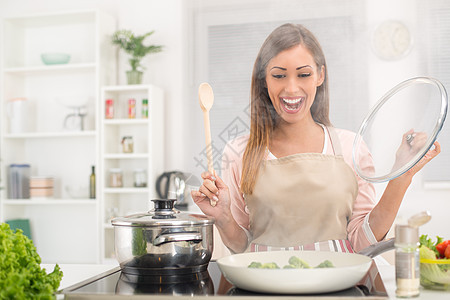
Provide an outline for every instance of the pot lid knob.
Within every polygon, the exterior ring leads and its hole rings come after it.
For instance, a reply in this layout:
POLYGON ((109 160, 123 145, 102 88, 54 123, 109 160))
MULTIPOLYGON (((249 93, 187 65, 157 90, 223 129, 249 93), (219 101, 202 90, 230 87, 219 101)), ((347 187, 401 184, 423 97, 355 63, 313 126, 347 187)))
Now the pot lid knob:
POLYGON ((155 203, 154 204, 155 211, 166 210, 172 210, 174 207, 174 202, 177 200, 173 199, 152 199, 154 200, 150 200, 155 203))
POLYGON ((148 213, 154 214, 152 218, 155 219, 167 219, 176 218, 176 214, 180 212, 179 211, 174 209, 174 204, 176 200, 174 199, 156 199, 152 200, 154 203, 154 210, 153 210, 148 213))

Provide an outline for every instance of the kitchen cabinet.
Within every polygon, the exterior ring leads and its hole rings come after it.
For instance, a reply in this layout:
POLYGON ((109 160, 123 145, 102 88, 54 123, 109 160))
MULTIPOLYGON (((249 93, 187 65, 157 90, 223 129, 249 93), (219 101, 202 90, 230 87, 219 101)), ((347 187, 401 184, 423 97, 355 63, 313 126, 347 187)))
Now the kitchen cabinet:
POLYGON ((1 131, 0 135, 2 188, 0 200, 0 222, 16 219, 29 219, 33 241, 44 263, 96 263, 100 261, 100 239, 101 235, 99 199, 89 199, 89 177, 92 165, 99 169, 100 133, 98 114, 100 102, 100 86, 116 84, 116 50, 111 46, 110 38, 117 26, 114 18, 99 11, 74 11, 3 19, 3 31, 0 98, 1 131), (45 176, 54 178, 53 197, 37 199, 10 199, 8 170, 11 164, 29 164, 30 176, 45 176), (45 65, 41 60, 42 53, 66 53, 70 55, 69 63, 45 65))
POLYGON ((106 86, 101 89, 101 108, 100 112, 101 126, 101 141, 99 194, 102 223, 102 244, 101 248, 102 258, 102 264, 114 260, 114 230, 110 221, 113 217, 145 212, 154 207, 150 200, 157 198, 154 186, 157 176, 164 171, 164 160, 163 93, 161 89, 153 85, 125 85, 123 86, 106 86), (140 178, 135 179, 136 172, 144 173, 146 177, 144 181, 135 182, 140 178), (143 113, 143 99, 147 100, 148 114, 143 113), (129 107, 130 98, 135 101, 135 106, 129 107), (113 105, 113 116, 109 106, 112 101, 113 105), (133 117, 129 117, 130 110, 134 110, 133 117), (132 147, 124 143, 132 140, 132 147), (121 180, 117 180, 117 176, 122 176, 121 180))

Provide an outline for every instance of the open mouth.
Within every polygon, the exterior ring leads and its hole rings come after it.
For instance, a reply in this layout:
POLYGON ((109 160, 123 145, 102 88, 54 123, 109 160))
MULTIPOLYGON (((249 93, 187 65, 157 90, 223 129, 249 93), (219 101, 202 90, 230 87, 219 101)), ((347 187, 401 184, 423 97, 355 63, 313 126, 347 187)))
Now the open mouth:
POLYGON ((281 103, 284 110, 289 113, 294 113, 298 111, 299 111, 304 99, 304 97, 280 97, 281 103))

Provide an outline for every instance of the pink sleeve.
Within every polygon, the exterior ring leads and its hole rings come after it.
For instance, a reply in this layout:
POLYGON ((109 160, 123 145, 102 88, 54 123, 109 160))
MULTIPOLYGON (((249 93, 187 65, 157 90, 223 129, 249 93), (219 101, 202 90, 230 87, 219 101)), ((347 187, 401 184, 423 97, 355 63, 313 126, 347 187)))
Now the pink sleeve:
POLYGON ((222 168, 222 179, 227 185, 229 189, 231 199, 231 212, 236 222, 242 227, 248 230, 249 228, 249 216, 245 209, 246 205, 244 200, 243 195, 240 191, 240 182, 242 171, 242 158, 248 138, 248 135, 243 137, 240 137, 227 143, 223 151, 222 168))
MULTIPOLYGON (((366 217, 371 211, 375 205, 374 200, 376 195, 373 184, 359 177, 354 169, 352 157, 353 142, 356 134, 344 130, 344 134, 340 134, 339 136, 345 161, 349 164, 354 171, 358 184, 358 193, 353 206, 353 210, 347 226, 347 230, 348 238, 354 249, 356 251, 362 250, 371 244, 369 235, 374 235, 370 232, 365 232, 370 229, 366 220, 366 217)), ((372 157, 367 147, 361 150, 362 154, 359 163, 361 169, 367 172, 374 167, 372 157)))

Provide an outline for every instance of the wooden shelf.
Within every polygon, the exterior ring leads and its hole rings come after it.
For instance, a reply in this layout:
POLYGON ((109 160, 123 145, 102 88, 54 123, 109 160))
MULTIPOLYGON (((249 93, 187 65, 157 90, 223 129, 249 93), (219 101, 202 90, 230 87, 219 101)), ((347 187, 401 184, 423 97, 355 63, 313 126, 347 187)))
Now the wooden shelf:
POLYGON ((7 199, 2 201, 4 205, 15 205, 19 206, 30 205, 96 205, 98 200, 94 199, 72 199, 50 198, 41 198, 39 199, 7 199))
POLYGON ((148 85, 143 84, 139 85, 123 85, 111 86, 107 86, 102 88, 103 92, 125 92, 129 91, 136 92, 142 91, 146 92, 148 90, 153 88, 153 86, 152 85, 148 85))
POLYGON ((61 138, 68 137, 66 138, 77 137, 96 137, 96 133, 97 132, 88 130, 89 131, 77 131, 55 132, 32 132, 28 133, 12 134, 7 134, 3 137, 5 138, 10 139, 23 139, 46 138, 61 138))
MULTIPOLYGON (((100 172, 103 161, 100 155, 101 124, 103 114, 100 110, 100 90, 102 86, 116 84, 116 73, 117 49, 112 46, 110 37, 117 28, 115 18, 101 11, 97 9, 37 14, 2 19, 2 34, 0 73, 2 90, 0 94, 1 114, 0 149, 2 161, 0 176, 7 179, 9 175, 8 165, 24 162, 30 165, 30 175, 50 175, 54 178, 55 198, 8 199, 6 187, 0 193, 0 223, 7 219, 26 218, 33 224, 33 238, 43 261, 55 263, 99 263, 104 255, 100 248, 103 241, 102 226, 104 221, 101 217, 102 202, 101 185, 104 173, 100 172), (6 114, 9 101, 20 96, 29 100, 22 110, 27 130, 20 132, 11 130, 13 124, 6 114), (65 187, 83 187, 88 184, 91 166, 96 167, 97 199, 88 199, 88 194, 79 195, 85 198, 72 198, 65 187), (63 129, 64 118, 74 110, 70 107, 85 104, 84 131, 71 131, 63 129), (52 52, 68 53, 71 59, 65 64, 45 65, 41 59, 41 54, 52 52), (68 240, 60 243, 61 236, 71 236, 68 240), (81 215, 83 221, 78 224, 81 215)), ((129 161, 138 164, 142 161, 129 161)))
POLYGON ((70 72, 80 70, 93 70, 97 67, 95 63, 82 63, 78 64, 70 64, 48 65, 37 66, 23 67, 5 68, 3 72, 7 74, 22 75, 38 73, 46 73, 58 71, 59 72, 65 71, 70 72))
MULTIPOLYGON (((158 176, 164 171, 164 113, 163 91, 156 86, 144 84, 145 85, 128 85, 106 86, 102 87, 101 92, 100 114, 101 148, 100 158, 101 162, 99 173, 105 175, 104 180, 100 182, 100 209, 107 215, 106 210, 111 207, 116 207, 120 212, 125 213, 148 211, 152 205, 148 200, 156 198, 154 186, 158 176), (109 187, 108 174, 114 168, 121 169, 123 174, 123 187, 116 188, 109 187), (146 174, 147 187, 134 187, 134 172, 141 168, 146 174), (126 136, 132 136, 134 153, 123 153, 119 143, 126 136), (107 98, 113 100, 115 119, 105 119, 105 106, 107 98), (128 99, 136 99, 136 118, 132 119, 127 118, 128 114, 128 99), (141 117, 143 99, 148 99, 148 118, 141 117)), ((103 262, 107 261, 114 249, 114 227, 104 219, 101 226, 103 238, 102 243, 103 262)))
POLYGON ((125 119, 110 119, 104 120, 104 124, 107 125, 146 125, 149 123, 148 119, 127 119, 123 118, 125 119))
POLYGON ((128 187, 124 187, 122 188, 105 188, 104 190, 105 194, 121 194, 142 193, 148 193, 150 189, 146 188, 140 188, 128 187))
POLYGON ((129 153, 131 154, 123 153, 119 153, 115 154, 105 154, 104 157, 106 159, 146 159, 149 157, 148 153, 129 153))

